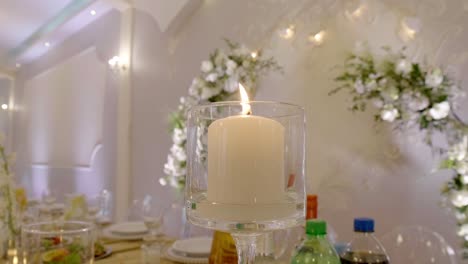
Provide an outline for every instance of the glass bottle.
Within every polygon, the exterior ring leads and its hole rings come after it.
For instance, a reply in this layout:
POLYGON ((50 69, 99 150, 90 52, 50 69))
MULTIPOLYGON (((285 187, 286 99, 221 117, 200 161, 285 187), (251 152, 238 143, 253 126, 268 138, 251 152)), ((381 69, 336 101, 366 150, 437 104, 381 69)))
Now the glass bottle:
POLYGON ((317 195, 307 195, 306 212, 306 220, 315 219, 317 218, 318 208, 318 199, 317 195))
POLYGON ((238 263, 238 259, 237 254, 235 243, 232 237, 229 233, 219 231, 215 231, 213 236, 213 240, 209 260, 209 264, 234 264, 238 263))
POLYGON ((374 220, 370 218, 356 218, 354 221, 354 229, 355 233, 354 237, 350 243, 349 243, 347 248, 341 256, 341 264, 389 264, 389 258, 381 244, 374 235, 374 220))
POLYGON ((319 220, 308 220, 306 223, 306 231, 307 237, 298 248, 295 252, 291 260, 291 264, 322 264, 340 264, 340 259, 333 246, 331 245, 326 236, 326 222, 319 220))

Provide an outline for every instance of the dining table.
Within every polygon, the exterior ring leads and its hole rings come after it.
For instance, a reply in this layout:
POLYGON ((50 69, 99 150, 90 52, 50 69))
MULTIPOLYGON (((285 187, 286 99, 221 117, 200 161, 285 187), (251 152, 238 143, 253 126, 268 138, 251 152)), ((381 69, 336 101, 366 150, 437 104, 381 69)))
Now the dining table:
MULTIPOLYGON (((113 253, 108 257, 101 259, 95 260, 95 263, 102 264, 147 264, 143 262, 143 253, 142 246, 145 242, 141 240, 129 241, 121 240, 117 240, 103 239, 102 242, 105 247, 110 247, 113 253)), ((157 242, 161 246, 160 259, 160 264, 169 264, 178 263, 170 260, 165 257, 165 252, 172 244, 176 240, 171 238, 166 237, 157 242)), ((148 262, 148 264, 153 263, 159 263, 155 261, 156 262, 148 262)))
MULTIPOLYGON (((153 262, 143 262, 143 251, 141 247, 145 242, 141 240, 133 241, 115 240, 111 240, 103 239, 102 241, 105 246, 112 248, 112 253, 109 257, 97 260, 95 260, 95 263, 100 264, 150 264, 155 263, 166 264, 183 263, 181 262, 175 262, 168 259, 165 255, 166 250, 176 241, 176 239, 165 237, 158 242, 161 247, 160 262, 155 261, 153 262)), ((270 259, 271 260, 265 261, 259 260, 255 263, 281 264, 285 264, 289 262, 283 259, 274 261, 270 259)))

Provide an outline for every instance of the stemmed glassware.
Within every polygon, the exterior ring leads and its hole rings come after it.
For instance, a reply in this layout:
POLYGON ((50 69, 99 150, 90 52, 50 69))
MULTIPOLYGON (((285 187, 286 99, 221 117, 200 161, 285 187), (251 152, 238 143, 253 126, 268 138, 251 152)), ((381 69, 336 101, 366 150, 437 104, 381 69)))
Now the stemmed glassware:
POLYGON ((145 225, 149 230, 149 234, 143 238, 144 240, 149 241, 157 240, 160 235, 161 237, 161 228, 163 224, 163 219, 166 208, 163 205, 156 197, 147 194, 141 202, 141 214, 143 221, 145 225))
POLYGON ((240 263, 253 263, 255 256, 255 250, 258 236, 267 232, 297 226, 304 222, 305 214, 305 186, 304 182, 305 166, 305 116, 302 108, 291 104, 272 102, 247 102, 222 102, 192 107, 188 114, 187 131, 187 151, 188 157, 186 187, 186 198, 187 218, 195 225, 231 233, 236 243, 240 263))

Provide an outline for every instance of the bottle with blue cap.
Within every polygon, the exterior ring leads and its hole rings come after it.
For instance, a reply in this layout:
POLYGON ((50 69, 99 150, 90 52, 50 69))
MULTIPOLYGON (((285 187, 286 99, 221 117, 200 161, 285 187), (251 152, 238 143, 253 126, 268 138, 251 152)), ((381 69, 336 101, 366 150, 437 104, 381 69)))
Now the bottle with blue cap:
POLYGON ((389 264, 389 258, 380 242, 378 240, 374 235, 374 220, 370 218, 355 218, 354 221, 354 227, 355 235, 353 239, 349 244, 346 250, 342 253, 341 258, 341 264, 389 264))
POLYGON ((307 220, 306 225, 306 231, 307 237, 302 243, 296 250, 293 255, 291 262, 291 264, 340 264, 340 259, 333 246, 331 245, 326 236, 327 233, 326 228, 327 230, 326 221, 316 220, 307 220))

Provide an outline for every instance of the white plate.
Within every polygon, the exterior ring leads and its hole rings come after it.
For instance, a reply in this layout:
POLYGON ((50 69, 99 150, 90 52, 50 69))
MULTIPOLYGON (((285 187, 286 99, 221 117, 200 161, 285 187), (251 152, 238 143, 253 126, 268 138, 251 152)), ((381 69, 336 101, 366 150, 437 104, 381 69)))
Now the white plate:
POLYGON ((165 257, 170 260, 172 261, 184 263, 193 264, 203 264, 208 263, 209 260, 208 257, 194 257, 182 256, 178 254, 173 251, 172 247, 170 247, 165 253, 165 257))
POLYGON ((211 250, 212 238, 208 237, 194 237, 187 239, 179 240, 175 241, 172 246, 173 252, 179 255, 189 256, 194 257, 205 257, 209 256, 211 250))
POLYGON ((118 234, 111 232, 112 231, 108 228, 107 228, 102 231, 102 235, 104 238, 116 240, 142 240, 143 238, 146 234, 125 235, 118 234))
POLYGON ((125 223, 120 223, 113 225, 112 224, 109 228, 110 232, 119 235, 143 235, 147 233, 148 231, 147 227, 145 226, 143 222, 123 222, 125 223))

